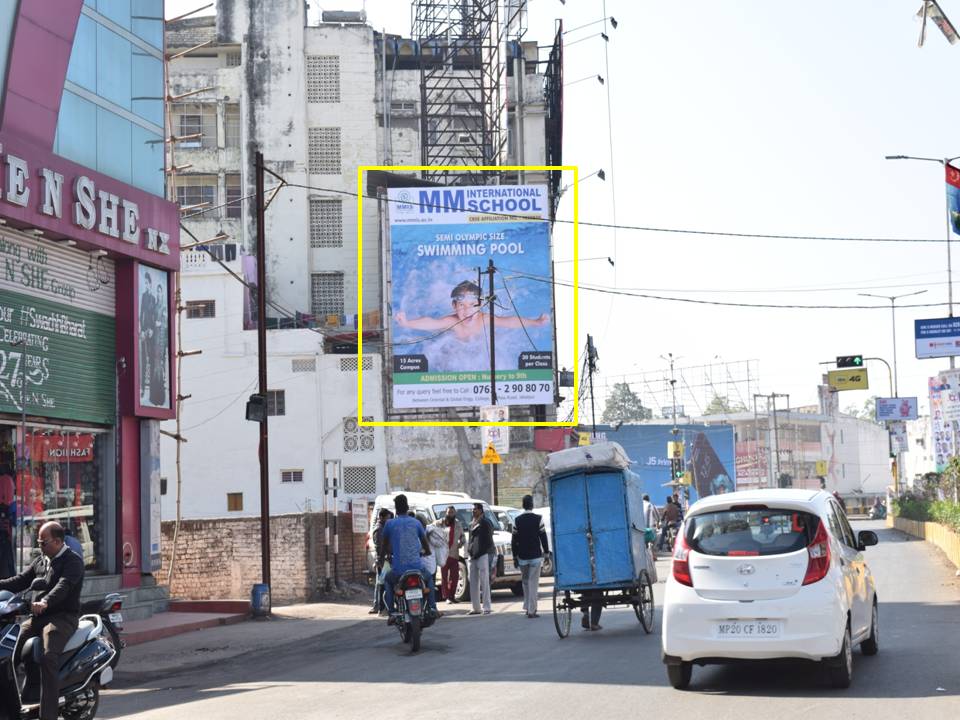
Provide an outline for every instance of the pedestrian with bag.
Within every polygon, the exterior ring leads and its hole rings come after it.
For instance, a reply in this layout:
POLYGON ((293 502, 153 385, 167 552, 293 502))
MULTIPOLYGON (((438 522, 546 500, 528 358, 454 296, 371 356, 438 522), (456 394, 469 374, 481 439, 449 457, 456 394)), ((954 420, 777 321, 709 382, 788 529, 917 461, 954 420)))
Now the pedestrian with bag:
POLYGON ((515 565, 521 570, 524 610, 528 618, 538 617, 538 595, 541 567, 544 556, 549 554, 549 545, 542 516, 532 512, 533 506, 533 496, 528 494, 521 499, 524 512, 516 517, 511 541, 515 565))
POLYGON ((469 559, 469 578, 472 609, 468 614, 473 615, 481 615, 481 599, 482 601, 482 614, 487 615, 492 612, 491 603, 491 579, 488 555, 494 552, 493 530, 491 524, 484 516, 484 508, 482 503, 475 503, 472 513, 473 518, 469 531, 468 555, 469 559))

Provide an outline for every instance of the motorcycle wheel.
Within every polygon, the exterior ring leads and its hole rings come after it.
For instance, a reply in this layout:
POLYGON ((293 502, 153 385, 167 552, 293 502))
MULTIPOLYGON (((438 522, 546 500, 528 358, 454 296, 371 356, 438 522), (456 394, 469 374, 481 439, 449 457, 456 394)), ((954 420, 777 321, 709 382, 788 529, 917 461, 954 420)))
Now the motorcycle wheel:
POLYGON ((413 617, 409 624, 410 632, 411 652, 418 652, 421 645, 421 635, 422 631, 421 624, 421 619, 418 617, 413 617))
POLYGON ((99 705, 99 685, 94 679, 87 688, 75 696, 63 707, 62 712, 64 720, 93 720, 99 705))

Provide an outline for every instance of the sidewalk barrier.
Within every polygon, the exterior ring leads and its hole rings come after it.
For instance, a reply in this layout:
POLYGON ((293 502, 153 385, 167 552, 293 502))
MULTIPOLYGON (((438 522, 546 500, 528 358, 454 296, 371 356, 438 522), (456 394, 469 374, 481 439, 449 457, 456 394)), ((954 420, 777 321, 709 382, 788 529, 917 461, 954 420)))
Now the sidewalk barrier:
POLYGON ((942 550, 956 567, 960 569, 960 536, 945 526, 938 523, 913 520, 898 517, 892 518, 888 516, 887 525, 913 536, 924 540, 933 544, 942 550))

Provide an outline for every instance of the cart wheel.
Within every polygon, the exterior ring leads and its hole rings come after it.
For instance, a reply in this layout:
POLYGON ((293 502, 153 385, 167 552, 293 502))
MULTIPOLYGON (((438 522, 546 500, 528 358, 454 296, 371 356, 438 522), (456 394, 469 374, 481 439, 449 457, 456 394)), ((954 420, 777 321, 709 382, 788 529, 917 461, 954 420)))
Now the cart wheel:
POLYGON ((556 629, 558 634, 561 639, 566 638, 570 632, 572 620, 572 609, 569 603, 569 594, 565 592, 563 598, 559 598, 559 592, 555 587, 553 593, 553 615, 556 629))
POLYGON ((636 598, 638 602, 634 603, 634 609, 638 619, 647 634, 651 633, 653 628, 654 605, 653 588, 647 571, 643 570, 640 575, 636 598))

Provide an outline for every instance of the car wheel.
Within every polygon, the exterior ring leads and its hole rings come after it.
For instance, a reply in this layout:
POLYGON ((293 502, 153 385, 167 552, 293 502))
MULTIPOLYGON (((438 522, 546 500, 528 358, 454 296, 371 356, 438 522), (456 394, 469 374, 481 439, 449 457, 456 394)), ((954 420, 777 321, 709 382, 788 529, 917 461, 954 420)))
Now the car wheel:
POLYGON ((690 683, 692 676, 692 663, 687 661, 682 661, 679 663, 666 665, 669 682, 674 689, 681 690, 687 689, 690 683))
POLYGON ((871 631, 869 637, 860 643, 861 653, 868 656, 877 655, 879 648, 878 606, 876 600, 874 600, 872 610, 871 631))
POLYGON ((828 661, 830 681, 832 687, 839 689, 844 689, 849 688, 852 680, 852 664, 853 664, 850 629, 848 624, 844 630, 843 643, 839 654, 828 661))
POLYGON ((510 589, 514 596, 521 597, 523 596, 523 587, 522 583, 518 582, 510 585, 510 589))
POLYGON ((469 585, 468 572, 466 563, 461 561, 459 564, 459 574, 454 597, 457 602, 466 602, 469 598, 469 585))

